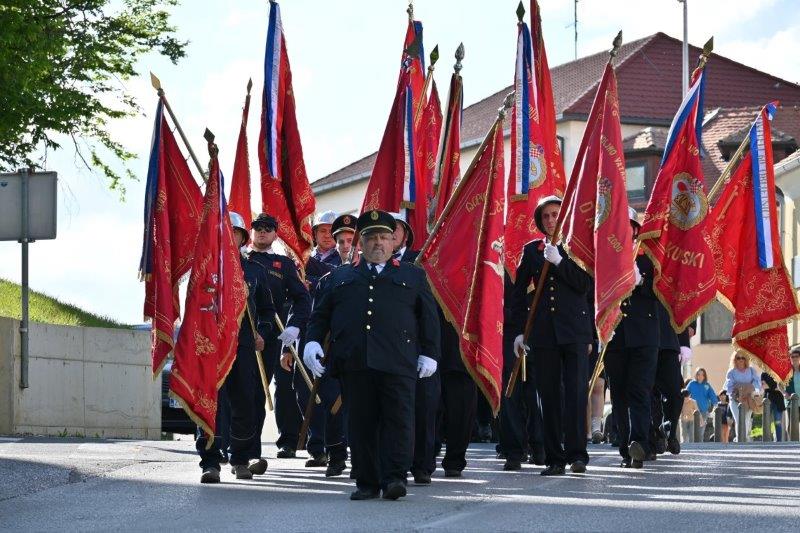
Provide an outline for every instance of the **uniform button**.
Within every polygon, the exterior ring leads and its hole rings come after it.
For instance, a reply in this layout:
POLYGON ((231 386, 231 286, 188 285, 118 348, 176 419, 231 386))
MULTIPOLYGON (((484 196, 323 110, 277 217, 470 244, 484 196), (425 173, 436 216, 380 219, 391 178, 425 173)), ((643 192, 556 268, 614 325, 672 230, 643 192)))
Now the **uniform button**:
POLYGON ((550 291, 554 291, 556 289, 552 286, 550 286, 549 289, 550 291))
POLYGON ((369 287, 370 290, 373 290, 373 286, 371 284, 369 287))
POLYGON ((622 313, 623 318, 624 317, 627 317, 627 314, 626 313, 622 313))
POLYGON ((369 302, 373 302, 373 299, 371 298, 368 299, 369 302))
POLYGON ((553 276, 550 276, 549 278, 551 281, 554 280, 553 276))
POLYGON ((370 310, 368 310, 367 313, 368 315, 372 315, 372 311, 370 310))
POLYGON ((552 306, 550 309, 551 312, 554 312, 555 310, 554 306, 553 308, 552 306))
POLYGON ((368 325, 366 325, 366 329, 369 330, 371 329, 371 327, 368 323, 368 325))
POLYGON ((648 313, 648 317, 652 317, 652 314, 650 313, 648 313))
POLYGON ((554 301, 555 299, 552 295, 550 298, 551 301, 554 301))

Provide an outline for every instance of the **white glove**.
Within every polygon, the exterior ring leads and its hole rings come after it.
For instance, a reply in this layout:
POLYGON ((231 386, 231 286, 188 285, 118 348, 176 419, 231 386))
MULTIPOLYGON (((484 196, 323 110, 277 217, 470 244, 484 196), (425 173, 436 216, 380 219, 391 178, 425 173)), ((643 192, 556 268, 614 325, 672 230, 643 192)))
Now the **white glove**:
POLYGON ((417 368, 420 378, 426 378, 432 376, 436 371, 438 366, 437 361, 433 359, 423 355, 418 355, 417 368))
POLYGON ((544 250, 544 255, 545 259, 556 266, 558 266, 562 260, 560 252, 556 246, 550 243, 546 243, 544 250))
POLYGON ((314 376, 318 378, 322 376, 326 370, 324 366, 322 365, 320 360, 324 357, 324 353, 320 344, 314 341, 312 341, 307 343, 304 350, 303 359, 306 366, 310 369, 314 376))
POLYGON ((679 358, 681 365, 691 361, 692 357, 692 350, 690 347, 682 346, 680 348, 679 358))
POLYGON ((529 350, 529 347, 524 344, 524 340, 523 335, 519 334, 521 335, 516 336, 514 340, 514 353, 517 358, 520 358, 520 353, 524 351, 526 354, 529 350))
POLYGON ((637 265, 634 262, 635 283, 636 286, 640 286, 643 282, 643 278, 637 265))
POLYGON ((292 344, 296 341, 298 337, 300 332, 299 328, 294 326, 290 326, 285 328, 283 332, 279 335, 278 335, 277 339, 282 341, 283 346, 288 346, 292 344))

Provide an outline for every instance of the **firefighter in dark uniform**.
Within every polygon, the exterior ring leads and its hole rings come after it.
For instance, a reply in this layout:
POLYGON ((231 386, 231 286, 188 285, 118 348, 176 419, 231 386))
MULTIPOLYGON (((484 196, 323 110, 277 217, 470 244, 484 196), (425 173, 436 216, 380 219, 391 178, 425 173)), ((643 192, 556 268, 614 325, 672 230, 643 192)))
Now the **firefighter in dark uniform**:
MULTIPOLYGON (((411 469, 415 484, 431 484, 431 476, 436 467, 436 427, 438 418, 441 390, 440 373, 436 372, 433 376, 418 379, 416 387, 414 437, 414 451, 411 469)), ((414 249, 414 234, 412 229, 399 213, 392 213, 396 223, 396 228, 393 234, 394 244, 392 258, 402 262, 413 263, 420 252, 414 249)))
MULTIPOLYGON (((334 477, 342 474, 346 467, 347 451, 347 443, 345 434, 343 409, 339 409, 336 414, 331 413, 331 408, 342 392, 338 379, 328 375, 323 375, 319 379, 318 394, 322 403, 314 404, 309 425, 306 449, 311 457, 306 463, 305 467, 320 467, 327 466, 325 477, 334 477)), ((347 257, 356 228, 356 217, 348 214, 337 217, 331 225, 331 233, 337 244, 338 258, 347 257)), ((295 386, 300 407, 304 414, 310 398, 310 392, 297 371, 295 377, 295 386)), ((311 290, 312 299, 316 302, 325 290, 331 275, 325 274, 311 290)), ((330 263, 319 263, 332 270, 336 268, 330 263)))
POLYGON ((396 227, 395 219, 388 213, 371 209, 356 220, 362 246, 362 257, 357 265, 343 265, 332 272, 327 286, 316 303, 309 323, 304 361, 316 376, 324 375, 326 367, 342 380, 344 403, 348 413, 348 438, 356 471, 357 490, 350 495, 353 500, 375 499, 382 489, 384 498, 393 500, 406 495, 406 475, 412 464, 415 385, 418 377, 423 378, 435 374, 439 351, 440 333, 435 303, 423 269, 390 258, 393 250, 392 233, 396 227), (324 356, 322 345, 329 335, 329 357, 324 367, 321 362, 324 356))
POLYGON ((679 336, 672 327, 668 312, 660 301, 656 303, 659 313, 660 341, 653 393, 654 397, 652 418, 650 459, 656 453, 663 453, 668 450, 674 454, 680 453, 680 445, 677 436, 679 421, 683 400, 681 393, 683 382, 680 365, 680 343, 679 336))
MULTIPOLYGON (((610 388, 613 418, 617 431, 623 467, 642 468, 643 462, 650 451, 649 442, 649 430, 651 422, 651 402, 660 345, 660 329, 657 297, 653 291, 654 266, 646 255, 639 253, 636 258, 635 267, 636 286, 631 296, 621 303, 622 317, 608 346, 604 361, 610 388)), ((635 240, 640 227, 635 210, 631 208, 629 213, 635 240)))
MULTIPOLYGON (((283 349, 297 340, 300 335, 300 329, 305 326, 310 310, 311 301, 308 291, 299 277, 297 269, 291 259, 273 252, 272 245, 277 236, 276 231, 279 222, 270 215, 262 213, 252 222, 253 240, 249 257, 266 268, 274 303, 280 318, 286 330, 278 336, 272 335, 266 341, 264 353, 265 366, 270 382, 274 378, 276 386, 274 408, 279 437, 276 443, 279 449, 277 458, 295 458, 298 438, 302 418, 293 386, 292 373, 285 370, 279 362, 283 349)), ((259 433, 259 437, 254 441, 252 451, 255 462, 250 466, 255 474, 264 472, 265 461, 261 457, 260 433, 266 416, 263 390, 260 397, 256 397, 259 433)))
POLYGON ((534 213, 536 226, 549 238, 535 240, 525 246, 515 282, 512 299, 512 321, 510 325, 514 334, 514 352, 526 356, 529 351, 541 404, 546 467, 540 475, 564 475, 566 464, 570 464, 573 473, 584 473, 589 459, 586 449, 586 431, 588 360, 593 337, 592 328, 592 311, 589 307, 588 293, 593 287, 592 278, 566 255, 562 247, 549 242, 556 227, 562 199, 556 196, 549 196, 540 200, 534 213), (532 283, 537 282, 546 262, 551 263, 529 338, 523 340, 523 332, 534 292, 528 290, 532 283))
MULTIPOLYGON (((254 398, 259 390, 263 399, 263 388, 256 361, 256 350, 264 349, 264 339, 268 339, 273 328, 275 310, 269 290, 266 272, 262 266, 243 255, 240 259, 244 277, 248 287, 248 309, 241 323, 239 332, 237 354, 230 371, 221 389, 223 393, 218 401, 229 401, 230 418, 218 415, 224 410, 218 409, 217 428, 228 424, 230 428, 230 461, 232 473, 239 479, 251 479, 253 475, 248 468, 252 439, 261 437, 257 425, 254 398), (252 313, 252 325, 247 313, 252 313), (253 324, 258 332, 254 337, 253 324)), ((206 436, 200 435, 196 442, 196 447, 201 457, 202 483, 218 483, 220 479, 220 452, 217 445, 206 451, 206 436)), ((229 213, 234 232, 234 238, 239 248, 248 242, 248 231, 241 216, 233 211, 229 213)))

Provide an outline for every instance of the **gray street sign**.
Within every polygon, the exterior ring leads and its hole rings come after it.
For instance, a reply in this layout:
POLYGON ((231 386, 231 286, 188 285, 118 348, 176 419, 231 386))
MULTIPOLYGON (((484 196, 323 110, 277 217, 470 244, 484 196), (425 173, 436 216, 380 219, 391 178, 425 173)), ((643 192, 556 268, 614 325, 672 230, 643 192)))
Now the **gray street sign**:
POLYGON ((36 240, 55 239, 57 226, 57 172, 44 172, 26 173, 18 173, 0 174, 0 241, 17 241, 23 239, 23 226, 22 222, 23 212, 22 200, 23 196, 23 180, 27 179, 28 189, 28 240, 36 240))

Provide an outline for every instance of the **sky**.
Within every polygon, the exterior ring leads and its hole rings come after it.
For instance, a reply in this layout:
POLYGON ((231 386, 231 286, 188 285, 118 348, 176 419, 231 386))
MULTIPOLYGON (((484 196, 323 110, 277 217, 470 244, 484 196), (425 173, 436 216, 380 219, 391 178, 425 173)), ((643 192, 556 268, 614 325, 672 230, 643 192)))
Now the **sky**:
MULTIPOLYGON (((263 58, 269 8, 267 0, 185 0, 171 12, 178 37, 189 41, 187 56, 176 65, 154 54, 145 55, 138 64, 139 76, 122 82, 120 87, 137 98, 143 113, 111 124, 111 134, 140 157, 129 165, 140 181, 128 183, 125 201, 108 189, 102 176, 84 169, 71 148, 48 153, 46 169, 59 172, 58 233, 56 240, 36 242, 30 246, 30 287, 130 325, 142 322, 143 287, 137 275, 141 245, 144 186, 156 98, 149 79, 149 70, 159 76, 169 100, 202 165, 209 160, 202 135, 206 126, 216 134, 223 172, 230 177, 247 81, 251 76, 254 84, 248 133, 253 178, 257 176, 256 148, 263 81, 263 58)), ((312 181, 377 150, 394 93, 407 17, 407 0, 340 0, 336 1, 284 0, 280 6, 293 77, 299 124, 307 170, 312 181)), ((513 83, 516 38, 516 0, 418 0, 414 2, 415 17, 423 22, 426 54, 438 43, 440 54, 434 77, 444 100, 457 46, 463 41, 466 51, 463 67, 465 105, 469 105, 513 83)), ((800 81, 800 11, 796 0, 689 0, 689 42, 700 47, 713 34, 717 53, 795 83, 800 81)), ((577 5, 579 57, 606 50, 620 28, 627 42, 659 31, 682 39, 682 4, 675 0, 580 0, 577 5)), ((551 67, 574 59, 573 0, 541 0, 543 31, 551 67)), ((20 281, 20 246, 14 242, 0 242, 0 277, 20 281)), ((257 183, 253 182, 255 208, 260 202, 257 183)))

